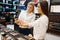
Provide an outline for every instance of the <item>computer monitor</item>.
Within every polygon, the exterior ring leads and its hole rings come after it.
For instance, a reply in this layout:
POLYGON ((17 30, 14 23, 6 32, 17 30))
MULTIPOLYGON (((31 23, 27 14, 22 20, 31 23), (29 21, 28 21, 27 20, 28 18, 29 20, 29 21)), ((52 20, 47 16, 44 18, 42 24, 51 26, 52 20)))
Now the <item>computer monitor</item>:
POLYGON ((60 0, 51 0, 52 3, 56 3, 60 2, 60 0))
POLYGON ((60 5, 51 5, 50 12, 56 13, 60 13, 60 5))

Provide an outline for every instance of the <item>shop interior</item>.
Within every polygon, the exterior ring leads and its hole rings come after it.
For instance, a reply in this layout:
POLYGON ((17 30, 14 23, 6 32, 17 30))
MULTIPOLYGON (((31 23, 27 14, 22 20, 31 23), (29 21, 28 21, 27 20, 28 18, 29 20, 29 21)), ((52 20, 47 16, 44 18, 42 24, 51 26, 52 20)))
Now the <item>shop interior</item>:
MULTIPOLYGON (((19 26, 15 24, 14 21, 15 18, 18 18, 19 15, 21 11, 22 11, 26 10, 26 6, 27 4, 25 3, 29 3, 25 0, 0 0, 0 40, 5 40, 6 39, 6 40, 10 39, 14 40, 18 40, 20 37, 20 40, 23 40, 21 39, 25 40, 29 40, 33 39, 27 36, 22 35, 24 34, 19 34, 17 31, 16 32, 14 27, 17 26, 19 26), (6 38, 5 35, 7 36, 7 39, 6 38), (3 39, 2 38, 3 35, 3 39), (15 33, 16 33, 16 34, 15 35, 15 33)), ((48 1, 48 8, 49 10, 48 9, 49 13, 49 28, 48 28, 45 40, 60 40, 60 0, 39 0, 36 2, 41 1, 48 1)), ((36 10, 34 10, 35 16, 36 14, 36 19, 38 19, 40 17, 39 14, 38 15, 36 10)), ((36 9, 36 8, 35 7, 35 9, 36 9)))

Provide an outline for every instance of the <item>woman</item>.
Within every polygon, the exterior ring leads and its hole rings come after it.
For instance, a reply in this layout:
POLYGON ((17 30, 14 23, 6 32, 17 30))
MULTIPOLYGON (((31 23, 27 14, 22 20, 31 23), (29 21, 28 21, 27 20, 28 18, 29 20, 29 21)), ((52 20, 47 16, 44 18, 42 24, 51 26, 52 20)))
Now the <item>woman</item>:
POLYGON ((46 32, 48 28, 49 19, 48 18, 48 3, 45 1, 43 1, 39 3, 38 2, 37 9, 40 15, 40 18, 34 21, 35 22, 28 23, 24 22, 21 20, 20 20, 18 25, 24 26, 25 28, 25 26, 30 27, 34 27, 33 33, 33 37, 37 40, 43 40, 45 38, 46 32))
MULTIPOLYGON (((33 2, 29 2, 27 6, 27 7, 26 11, 21 12, 17 21, 16 19, 15 22, 17 25, 19 23, 19 19, 23 20, 25 22, 29 23, 35 20, 34 7, 34 6, 33 2)), ((19 26, 19 28, 16 27, 15 30, 16 28, 20 30, 18 30, 18 31, 23 34, 26 35, 33 34, 32 31, 32 27, 28 28, 27 27, 23 27, 19 26)))

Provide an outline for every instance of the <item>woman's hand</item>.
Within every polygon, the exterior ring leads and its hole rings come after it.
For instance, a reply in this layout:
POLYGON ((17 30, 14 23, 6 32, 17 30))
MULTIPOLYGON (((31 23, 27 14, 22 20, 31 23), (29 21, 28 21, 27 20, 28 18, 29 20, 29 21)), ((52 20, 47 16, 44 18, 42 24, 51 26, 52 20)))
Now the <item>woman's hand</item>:
POLYGON ((15 23, 18 25, 24 27, 22 26, 26 27, 29 25, 23 21, 19 19, 20 20, 15 20, 15 23))
POLYGON ((33 37, 32 34, 27 35, 32 38, 33 37))
POLYGON ((15 23, 20 26, 23 26, 24 24, 24 22, 23 21, 19 19, 20 20, 15 20, 15 23))
POLYGON ((15 22, 18 26, 19 23, 19 20, 15 20, 14 24, 15 22))

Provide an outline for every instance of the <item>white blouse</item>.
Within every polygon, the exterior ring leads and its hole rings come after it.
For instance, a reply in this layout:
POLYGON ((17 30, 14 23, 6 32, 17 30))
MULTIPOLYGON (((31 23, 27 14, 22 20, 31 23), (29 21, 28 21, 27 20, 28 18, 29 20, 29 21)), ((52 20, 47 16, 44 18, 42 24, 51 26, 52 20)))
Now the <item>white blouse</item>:
MULTIPOLYGON (((35 14, 31 12, 29 15, 26 11, 22 11, 19 15, 19 18, 17 19, 20 19, 25 22, 28 23, 33 22, 35 19, 35 14), (27 14, 28 14, 28 15, 27 16, 27 14)), ((19 26, 22 28, 29 28, 27 27, 23 27, 19 26)))
POLYGON ((40 18, 33 22, 29 23, 30 28, 31 27, 34 27, 33 33, 34 37, 36 40, 43 39, 45 38, 46 32, 48 27, 48 23, 49 21, 47 16, 45 15, 41 16, 40 18))

